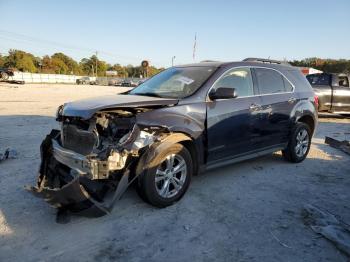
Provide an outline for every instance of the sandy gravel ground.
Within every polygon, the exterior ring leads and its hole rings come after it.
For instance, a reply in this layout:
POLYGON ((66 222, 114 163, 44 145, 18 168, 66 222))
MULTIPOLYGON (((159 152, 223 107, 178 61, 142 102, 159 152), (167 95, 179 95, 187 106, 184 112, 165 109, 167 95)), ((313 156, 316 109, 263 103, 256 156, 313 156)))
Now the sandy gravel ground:
POLYGON ((0 150, 10 146, 20 152, 19 158, 0 163, 0 261, 214 261, 348 261, 347 257, 336 249, 333 244, 311 231, 302 221, 301 210, 304 204, 311 203, 340 216, 345 222, 350 223, 350 156, 324 144, 324 135, 350 139, 350 119, 322 117, 308 158, 301 164, 291 164, 283 161, 280 154, 271 155, 211 171, 194 178, 189 190, 183 199, 175 205, 164 209, 157 209, 143 202, 132 188, 128 190, 111 215, 96 219, 73 217, 69 224, 63 225, 55 223, 55 211, 43 201, 34 197, 23 189, 24 184, 35 184, 39 162, 39 146, 43 138, 52 128, 57 127, 53 116, 57 107, 64 102, 86 97, 120 92, 123 88, 113 87, 54 85, 17 85, 0 84, 0 150))

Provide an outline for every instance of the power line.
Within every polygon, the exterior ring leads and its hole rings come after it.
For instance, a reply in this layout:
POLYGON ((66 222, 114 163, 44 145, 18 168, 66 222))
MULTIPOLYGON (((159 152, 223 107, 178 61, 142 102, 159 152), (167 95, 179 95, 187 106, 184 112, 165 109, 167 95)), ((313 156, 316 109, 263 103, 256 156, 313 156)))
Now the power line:
MULTIPOLYGON (((43 39, 26 35, 8 31, 0 29, 0 38, 16 42, 22 42, 26 43, 30 42, 42 45, 43 46, 55 46, 68 50, 75 50, 86 53, 95 53, 96 49, 89 48, 83 47, 79 47, 74 45, 61 43, 59 42, 48 40, 43 39)), ((135 62, 135 61, 139 62, 145 58, 136 57, 132 56, 127 56, 113 53, 111 52, 98 50, 100 54, 126 61, 126 60, 135 62)), ((156 61, 152 61, 161 64, 165 62, 156 61)))

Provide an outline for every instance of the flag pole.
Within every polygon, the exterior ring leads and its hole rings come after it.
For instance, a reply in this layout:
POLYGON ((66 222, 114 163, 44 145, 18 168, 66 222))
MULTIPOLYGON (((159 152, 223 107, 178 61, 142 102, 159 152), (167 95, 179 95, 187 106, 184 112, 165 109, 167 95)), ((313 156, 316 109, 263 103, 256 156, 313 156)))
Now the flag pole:
POLYGON ((196 46, 197 38, 197 34, 195 33, 194 43, 193 48, 193 61, 195 61, 196 51, 196 46))

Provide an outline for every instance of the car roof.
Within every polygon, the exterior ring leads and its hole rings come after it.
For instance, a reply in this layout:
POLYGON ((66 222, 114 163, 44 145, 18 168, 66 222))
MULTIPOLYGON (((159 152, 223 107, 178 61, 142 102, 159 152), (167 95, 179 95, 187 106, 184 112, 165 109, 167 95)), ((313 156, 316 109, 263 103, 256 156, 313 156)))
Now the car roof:
POLYGON ((185 67, 219 67, 223 65, 230 63, 228 62, 211 61, 209 62, 203 62, 187 64, 180 65, 174 66, 177 67, 182 67, 180 68, 185 67))
POLYGON ((281 64, 263 62, 243 61, 229 62, 209 61, 210 62, 204 61, 203 62, 174 66, 178 68, 191 67, 236 67, 241 66, 260 67, 264 67, 276 69, 281 69, 281 68, 289 70, 294 69, 294 67, 288 64, 281 63, 281 64))

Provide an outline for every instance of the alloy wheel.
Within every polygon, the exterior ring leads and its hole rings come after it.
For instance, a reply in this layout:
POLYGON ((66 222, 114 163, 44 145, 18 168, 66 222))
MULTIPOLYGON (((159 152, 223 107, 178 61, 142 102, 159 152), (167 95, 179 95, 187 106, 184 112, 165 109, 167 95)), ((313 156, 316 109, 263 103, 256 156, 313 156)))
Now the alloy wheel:
POLYGON ((167 156, 165 160, 159 165, 156 171, 155 180, 155 185, 158 193, 161 197, 166 198, 171 198, 178 194, 181 189, 182 189, 186 179, 187 173, 187 165, 185 159, 180 155, 176 154, 172 154, 167 156))
POLYGON ((298 157, 303 157, 306 153, 308 149, 309 145, 309 136, 307 130, 303 129, 301 130, 300 130, 296 138, 296 141, 295 152, 298 157))

